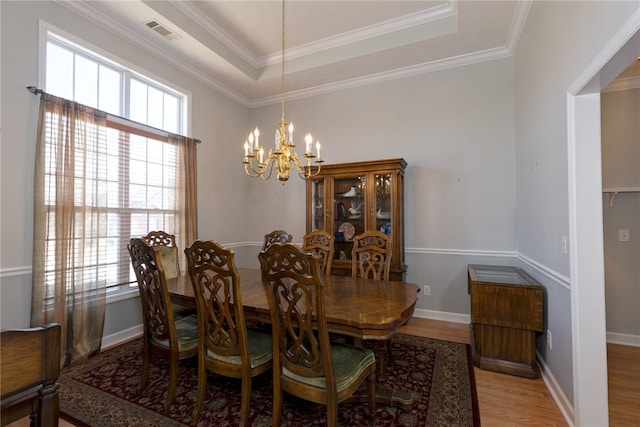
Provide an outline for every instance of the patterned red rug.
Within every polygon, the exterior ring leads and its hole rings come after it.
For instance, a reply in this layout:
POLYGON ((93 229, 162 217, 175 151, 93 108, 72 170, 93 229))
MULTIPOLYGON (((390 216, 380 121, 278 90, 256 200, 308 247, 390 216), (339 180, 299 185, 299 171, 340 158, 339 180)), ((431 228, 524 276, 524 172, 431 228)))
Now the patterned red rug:
MULTIPOLYGON (((165 396, 167 389, 168 367, 165 361, 154 359, 147 388, 140 396, 136 396, 142 361, 142 343, 139 339, 104 352, 84 363, 63 369, 60 378, 60 417, 79 426, 177 426, 192 425, 191 416, 194 408, 197 382, 197 362, 193 359, 181 362, 176 397, 168 417, 162 415, 165 396)), ((392 362, 387 364, 385 376, 378 381, 412 394, 417 403, 411 412, 382 405, 376 405, 375 422, 371 419, 366 404, 339 404, 339 425, 344 426, 480 426, 478 403, 469 345, 399 334, 394 337, 392 343, 392 362)), ((204 403, 197 426, 237 426, 239 421, 240 399, 240 381, 210 374, 204 403)), ((285 403, 281 426, 324 426, 326 422, 325 408, 285 394, 285 403)), ((251 426, 271 426, 272 408, 271 371, 253 379, 250 421, 251 426)))

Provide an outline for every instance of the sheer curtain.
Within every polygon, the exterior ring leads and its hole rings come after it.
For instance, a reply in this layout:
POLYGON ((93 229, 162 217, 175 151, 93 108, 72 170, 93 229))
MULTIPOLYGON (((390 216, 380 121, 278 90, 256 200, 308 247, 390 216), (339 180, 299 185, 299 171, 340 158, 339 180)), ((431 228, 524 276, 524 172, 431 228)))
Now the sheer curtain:
POLYGON ((148 130, 138 132, 135 128, 110 119, 104 112, 41 92, 36 148, 34 187, 34 226, 31 324, 36 327, 53 321, 62 325, 61 361, 63 365, 88 358, 100 350, 104 327, 106 288, 132 282, 126 243, 140 225, 138 218, 148 216, 140 206, 131 207, 139 200, 130 184, 136 178, 129 174, 140 171, 125 168, 126 163, 132 161, 128 151, 134 141, 156 141, 176 147, 175 187, 169 197, 160 197, 161 200, 177 200, 167 215, 176 217, 180 247, 188 247, 197 237, 197 220, 195 139, 174 135, 150 134, 148 130))
POLYGON ((91 233, 101 208, 85 198, 92 192, 86 190, 93 185, 79 169, 95 169, 107 166, 95 164, 92 152, 101 145, 106 145, 106 116, 91 108, 66 100, 41 93, 36 149, 34 188, 34 227, 32 305, 31 322, 33 327, 52 322, 62 324, 62 364, 85 358, 99 350, 102 338, 105 310, 105 285, 96 275, 96 270, 82 261, 93 258, 86 252, 96 249, 91 245, 85 245, 85 236, 91 233))

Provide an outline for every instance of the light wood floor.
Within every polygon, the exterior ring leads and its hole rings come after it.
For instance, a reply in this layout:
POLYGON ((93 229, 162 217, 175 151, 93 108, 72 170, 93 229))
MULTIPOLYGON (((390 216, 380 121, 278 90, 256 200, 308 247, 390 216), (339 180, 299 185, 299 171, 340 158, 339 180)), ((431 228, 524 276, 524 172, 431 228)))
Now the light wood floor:
MULTIPOLYGON (((568 426, 542 379, 528 379, 474 368, 480 411, 481 423, 484 427, 521 426, 568 426)), ((609 418, 609 426, 614 427, 640 427, 640 347, 608 344, 609 418)), ((426 319, 412 318, 400 331, 409 334, 423 336, 468 344, 470 339, 468 325, 426 319)))
POLYGON ((623 426, 640 426, 640 347, 635 347, 623 345, 607 344, 608 366, 609 416, 610 422, 610 426, 614 427, 623 426))
MULTIPOLYGON (((480 410, 481 422, 484 427, 520 426, 568 426, 542 379, 528 379, 474 368, 480 410)), ((640 347, 636 347, 608 344, 609 382, 609 409, 610 427, 640 427, 640 347)), ((399 331, 408 334, 469 344, 469 325, 427 319, 413 318, 399 331)), ((9 425, 11 427, 28 427, 28 418, 9 425)), ((72 427, 74 426, 60 419, 60 427, 72 427)))

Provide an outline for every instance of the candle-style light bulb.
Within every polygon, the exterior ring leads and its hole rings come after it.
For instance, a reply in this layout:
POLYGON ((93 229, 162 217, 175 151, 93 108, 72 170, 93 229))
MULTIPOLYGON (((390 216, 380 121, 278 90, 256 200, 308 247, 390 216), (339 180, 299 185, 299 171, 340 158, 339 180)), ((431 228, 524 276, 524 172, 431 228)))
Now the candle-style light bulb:
POLYGON ((320 160, 320 151, 321 145, 319 141, 316 144, 317 155, 317 159, 316 161, 320 160))
POLYGON ((289 143, 292 144, 293 142, 292 134, 294 129, 294 127, 292 123, 290 123, 289 126, 288 131, 289 129, 289 143))
POLYGON ((260 162, 262 165, 263 161, 264 149, 262 148, 261 147, 259 151, 259 156, 260 162))
POLYGON ((248 156, 249 150, 249 145, 247 141, 248 140, 245 140, 244 147, 245 153, 245 157, 248 156))
POLYGON ((305 137, 306 148, 305 153, 310 153, 310 150, 313 139, 310 133, 307 133, 305 137))
POLYGON ((249 147, 254 147, 255 147, 256 150, 258 149, 258 145, 256 142, 255 146, 254 145, 254 139, 253 132, 250 132, 248 139, 249 145, 249 147))
POLYGON ((258 145, 259 147, 259 141, 258 143, 260 133, 257 127, 256 127, 254 131, 255 139, 256 148, 258 145))

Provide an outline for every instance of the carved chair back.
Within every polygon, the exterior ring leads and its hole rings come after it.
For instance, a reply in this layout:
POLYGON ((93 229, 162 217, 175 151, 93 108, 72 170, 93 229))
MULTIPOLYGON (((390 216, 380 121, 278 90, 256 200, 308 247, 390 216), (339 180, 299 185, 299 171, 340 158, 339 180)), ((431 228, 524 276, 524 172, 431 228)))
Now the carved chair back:
POLYGON ((334 253, 334 236, 326 231, 318 230, 306 234, 303 238, 303 249, 314 254, 320 258, 320 270, 326 275, 332 274, 331 273, 332 262, 334 253))
POLYGON ((157 263, 153 248, 147 244, 145 239, 131 238, 128 248, 139 288, 143 314, 144 332, 146 339, 175 341, 175 328, 172 308, 162 266, 157 263))
POLYGON ((264 240, 262 248, 263 251, 273 244, 277 242, 284 244, 284 243, 288 243, 292 242, 292 235, 283 230, 274 230, 264 236, 264 240))
POLYGON ((391 238, 388 236, 378 231, 367 231, 354 237, 352 253, 352 276, 355 277, 359 274, 362 278, 371 278, 377 280, 389 280, 389 276, 391 259, 391 238))
POLYGON ((179 251, 176 242, 175 235, 169 234, 161 230, 154 231, 150 231, 143 239, 147 244, 148 246, 153 247, 156 254, 156 260, 162 265, 167 279, 171 279, 180 275, 179 258, 179 251))

